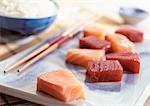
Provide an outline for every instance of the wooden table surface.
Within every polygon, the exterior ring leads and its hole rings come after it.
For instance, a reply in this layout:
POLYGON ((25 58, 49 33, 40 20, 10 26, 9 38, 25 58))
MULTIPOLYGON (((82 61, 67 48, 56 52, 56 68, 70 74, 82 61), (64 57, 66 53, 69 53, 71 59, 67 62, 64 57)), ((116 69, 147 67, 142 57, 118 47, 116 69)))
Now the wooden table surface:
MULTIPOLYGON (((22 51, 48 38, 52 35, 58 32, 63 31, 61 30, 66 28, 70 25, 71 19, 68 23, 68 21, 65 21, 69 19, 64 20, 65 19, 58 18, 54 25, 50 28, 44 32, 40 34, 37 36, 32 37, 32 39, 31 39, 26 43, 21 44, 19 43, 10 43, 0 44, 0 61, 1 61, 8 58, 9 57, 22 51), (63 21, 62 23, 62 19, 63 21), (64 24, 65 22, 65 26, 64 24)), ((40 106, 40 105, 32 103, 28 101, 24 100, 9 96, 4 94, 0 94, 0 106, 40 106)), ((150 106, 150 96, 145 103, 145 105, 143 106, 150 106)), ((143 25, 142 25, 139 27, 145 29, 147 34, 148 33, 150 32, 146 31, 148 30, 147 26, 146 29, 144 24, 144 28, 143 27, 143 25)), ((70 2, 65 3, 64 4, 61 2, 60 3, 64 5, 65 4, 66 7, 66 4, 68 7, 66 8, 70 8, 71 6, 68 6, 68 5, 70 2)), ((90 13, 91 15, 92 10, 88 12, 90 13)), ((73 0, 73 4, 72 6, 74 6, 74 2, 73 0)), ((111 20, 110 23, 112 23, 111 21, 113 20, 111 20)), ((81 3, 80 7, 82 5, 81 3)), ((116 16, 115 18, 117 19, 116 16)), ((95 16, 95 13, 94 14, 95 16)))

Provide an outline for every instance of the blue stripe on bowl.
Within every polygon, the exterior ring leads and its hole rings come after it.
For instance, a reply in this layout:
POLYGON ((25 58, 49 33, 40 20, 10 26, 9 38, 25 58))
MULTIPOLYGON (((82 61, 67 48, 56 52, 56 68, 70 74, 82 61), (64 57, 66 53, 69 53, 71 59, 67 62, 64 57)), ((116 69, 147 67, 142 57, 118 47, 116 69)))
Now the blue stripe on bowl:
POLYGON ((54 21, 56 17, 56 15, 52 16, 46 18, 34 19, 26 19, 12 18, 8 17, 0 16, 0 27, 3 28, 14 31, 23 33, 28 34, 35 34, 40 32, 44 30, 51 25, 54 21))

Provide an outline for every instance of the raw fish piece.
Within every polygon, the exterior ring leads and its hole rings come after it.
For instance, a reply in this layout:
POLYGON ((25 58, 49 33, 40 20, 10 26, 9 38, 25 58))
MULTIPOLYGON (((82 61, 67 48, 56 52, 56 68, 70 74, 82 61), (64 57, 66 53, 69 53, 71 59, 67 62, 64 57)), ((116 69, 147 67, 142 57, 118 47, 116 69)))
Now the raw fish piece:
POLYGON ((92 61, 88 63, 86 74, 86 78, 87 82, 91 83, 100 82, 116 82, 121 81, 123 72, 123 69, 120 63, 118 62, 120 61, 114 60, 109 60, 105 61, 92 61))
POLYGON ((111 51, 114 52, 134 52, 134 45, 130 40, 129 42, 128 38, 120 34, 113 34, 111 35, 106 35, 106 40, 110 42, 111 42, 111 51))
POLYGON ((105 40, 105 32, 98 24, 94 24, 90 26, 89 26, 84 29, 84 37, 90 36, 94 36, 101 40, 105 40))
POLYGON ((60 100, 65 102, 69 102, 74 100, 83 99, 85 98, 84 89, 82 85, 71 72, 65 69, 59 69, 61 70, 57 70, 52 72, 47 72, 39 76, 37 80, 37 90, 40 91, 41 91, 50 95, 60 100))
POLYGON ((107 41, 103 40, 99 40, 97 37, 93 36, 86 36, 88 37, 81 38, 80 41, 80 48, 84 48, 95 49, 102 49, 107 50, 111 47, 111 43, 107 41))
POLYGON ((136 53, 132 53, 127 52, 123 53, 113 53, 106 55, 106 59, 109 60, 118 60, 124 69, 125 70, 129 72, 135 73, 139 73, 140 69, 140 59, 138 54, 136 53))
POLYGON ((67 54, 66 57, 66 61, 69 63, 78 65, 86 68, 88 64, 89 61, 96 60, 105 60, 105 50, 98 50, 84 49, 69 49, 67 54))
POLYGON ((107 60, 105 61, 93 61, 88 63, 86 74, 86 81, 90 83, 101 82, 116 82, 121 81, 123 72, 123 69, 120 63, 118 62, 120 61, 114 60, 107 60))
POLYGON ((121 27, 114 32, 117 33, 118 33, 123 35, 127 37, 130 41, 135 42, 142 42, 144 39, 144 33, 141 31, 135 28, 127 26, 123 26, 121 27))

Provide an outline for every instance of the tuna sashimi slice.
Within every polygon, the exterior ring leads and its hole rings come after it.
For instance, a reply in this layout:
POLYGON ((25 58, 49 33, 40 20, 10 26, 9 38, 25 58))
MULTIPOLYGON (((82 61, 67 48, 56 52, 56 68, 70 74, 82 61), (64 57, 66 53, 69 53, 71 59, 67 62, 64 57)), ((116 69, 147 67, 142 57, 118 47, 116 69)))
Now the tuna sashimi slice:
POLYGON ((110 42, 103 40, 99 40, 97 37, 93 36, 86 36, 88 37, 81 38, 80 41, 80 48, 84 48, 95 49, 103 49, 108 50, 111 46, 110 42))
POLYGON ((129 40, 128 39, 128 38, 120 34, 113 34, 111 35, 106 35, 106 40, 110 42, 111 42, 111 51, 114 52, 134 52, 134 44, 129 40))
POLYGON ((105 33, 104 29, 103 29, 97 24, 93 24, 89 26, 84 29, 83 34, 84 32, 84 37, 90 36, 94 36, 101 40, 104 40, 105 38, 105 33))
POLYGON ((106 59, 109 60, 118 60, 121 64, 124 69, 125 70, 129 72, 135 73, 139 73, 140 69, 140 59, 138 54, 136 53, 132 53, 126 52, 124 53, 113 53, 106 55, 106 59))
POLYGON ((83 99, 85 98, 84 90, 83 86, 80 81, 79 82, 76 78, 71 72, 66 69, 62 69, 60 70, 53 71, 51 72, 47 72, 39 76, 37 80, 37 90, 40 91, 41 91, 50 95, 60 100, 65 102, 69 102, 74 100, 83 99))
POLYGON ((85 49, 69 49, 67 54, 66 57, 66 62, 73 64, 75 64, 83 67, 87 67, 89 61, 98 60, 105 60, 105 50, 99 50, 85 49))
POLYGON ((123 69, 120 63, 118 62, 120 61, 114 60, 107 60, 105 61, 92 61, 88 63, 86 74, 86 81, 90 83, 99 82, 116 82, 121 81, 123 72, 123 69))
POLYGON ((127 37, 130 41, 135 42, 142 42, 144 39, 144 33, 141 31, 137 29, 130 26, 123 26, 121 27, 114 32, 117 33, 118 33, 123 35, 127 37))

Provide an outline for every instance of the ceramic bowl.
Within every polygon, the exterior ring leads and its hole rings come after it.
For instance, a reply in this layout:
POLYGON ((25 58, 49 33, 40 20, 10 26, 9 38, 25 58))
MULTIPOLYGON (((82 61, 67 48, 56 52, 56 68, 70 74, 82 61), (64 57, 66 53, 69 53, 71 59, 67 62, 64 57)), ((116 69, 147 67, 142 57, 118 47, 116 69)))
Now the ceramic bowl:
POLYGON ((142 9, 129 7, 121 7, 119 10, 119 12, 120 16, 125 20, 123 21, 127 24, 131 24, 133 25, 137 24, 142 21, 149 15, 148 12, 142 9))
MULTIPOLYGON (((0 29, 1 37, 2 39, 4 35, 6 37, 5 33, 6 34, 7 34, 8 40, 10 35, 12 37, 10 38, 14 38, 12 36, 16 34, 16 32, 18 37, 20 33, 20 36, 23 36, 23 38, 27 36, 33 35, 37 35, 39 33, 43 31, 52 25, 52 24, 56 18, 58 9, 58 6, 56 2, 52 1, 55 4, 56 12, 54 15, 51 15, 47 17, 39 18, 22 18, 12 17, 0 16, 0 29), (13 33, 8 35, 7 33, 13 33)), ((18 38, 20 38, 19 36, 18 38)))

